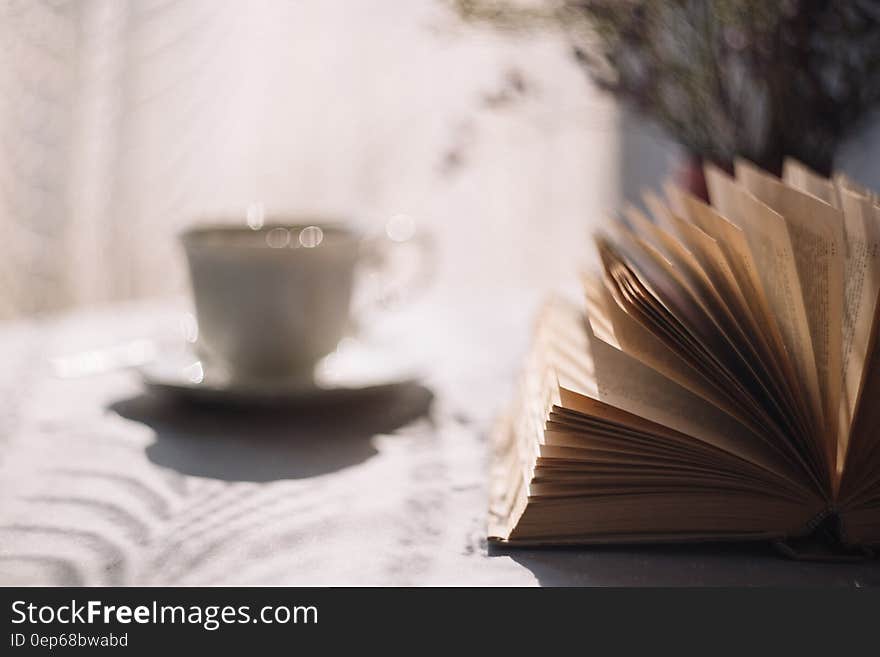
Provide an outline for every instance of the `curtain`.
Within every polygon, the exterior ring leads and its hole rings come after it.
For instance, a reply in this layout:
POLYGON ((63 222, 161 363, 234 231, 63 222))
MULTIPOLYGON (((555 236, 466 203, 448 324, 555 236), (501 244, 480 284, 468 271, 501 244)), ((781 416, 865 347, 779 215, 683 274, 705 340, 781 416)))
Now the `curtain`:
POLYGON ((264 204, 268 213, 336 213, 374 227, 396 213, 409 213, 438 237, 450 286, 488 275, 515 284, 536 275, 529 259, 544 257, 547 280, 559 279, 584 248, 587 225, 615 203, 615 111, 588 83, 572 61, 566 44, 555 35, 510 36, 463 24, 443 0, 229 1, 207 0, 0 0, 0 319, 179 292, 186 283, 175 235, 187 224, 201 220, 239 221, 251 203, 264 204), (486 253, 506 254, 495 268, 487 264, 486 253))

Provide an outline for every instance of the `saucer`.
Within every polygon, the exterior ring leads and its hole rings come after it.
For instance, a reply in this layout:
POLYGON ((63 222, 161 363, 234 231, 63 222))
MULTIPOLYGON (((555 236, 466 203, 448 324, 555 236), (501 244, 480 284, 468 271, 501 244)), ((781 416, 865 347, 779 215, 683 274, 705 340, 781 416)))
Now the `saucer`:
POLYGON ((310 401, 320 398, 341 398, 368 389, 396 385, 418 379, 414 372, 401 367, 394 367, 387 354, 381 354, 352 339, 344 339, 336 350, 317 363, 313 374, 282 379, 241 379, 232 377, 226 369, 198 357, 192 344, 168 346, 158 352, 154 361, 137 368, 143 383, 150 392, 165 397, 194 402, 244 404, 275 404, 310 401))

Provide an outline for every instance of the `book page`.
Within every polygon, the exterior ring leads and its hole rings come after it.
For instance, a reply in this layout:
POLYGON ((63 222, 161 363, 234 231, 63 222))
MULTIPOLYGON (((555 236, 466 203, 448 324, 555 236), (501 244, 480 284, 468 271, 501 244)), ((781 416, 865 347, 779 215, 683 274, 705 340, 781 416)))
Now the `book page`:
POLYGON ((772 353, 764 334, 752 312, 751 308, 721 248, 716 240, 693 223, 686 221, 677 214, 664 207, 659 199, 651 197, 652 213, 661 213, 669 230, 674 232, 694 257, 711 281, 726 306, 746 324, 751 328, 754 335, 763 346, 766 353, 772 353))
POLYGON ((747 428, 715 407, 619 350, 596 338, 585 319, 574 308, 561 306, 555 326, 549 328, 555 336, 551 341, 555 346, 562 405, 591 413, 595 410, 587 400, 594 399, 633 415, 632 422, 640 418, 703 441, 755 464, 786 479, 803 480, 802 476, 793 475, 791 465, 747 428), (588 362, 570 359, 572 354, 588 355, 588 362), (585 406, 579 406, 578 396, 584 397, 585 406), (575 395, 566 397, 566 391, 575 395))
POLYGON ((844 464, 857 394, 864 363, 867 335, 870 329, 871 297, 864 285, 866 278, 871 281, 872 277, 863 265, 870 261, 868 244, 873 241, 865 233, 872 230, 870 199, 864 196, 864 191, 843 176, 838 174, 837 185, 833 180, 820 176, 798 161, 788 158, 783 165, 783 180, 789 185, 819 198, 844 212, 844 299, 842 359, 842 385, 838 435, 837 465, 839 471, 844 464), (867 214, 861 209, 862 200, 867 207, 867 214), (865 218, 870 223, 864 224, 865 218))
POLYGON ((730 354, 733 349, 731 341, 706 306, 707 299, 696 292, 678 267, 659 249, 645 239, 648 235, 635 233, 619 223, 615 231, 619 239, 614 243, 614 247, 622 256, 639 287, 643 287, 647 295, 639 294, 646 303, 658 306, 687 341, 703 349, 709 358, 728 363, 730 354))
POLYGON ((834 183, 838 190, 847 190, 855 193, 858 195, 867 197, 873 205, 880 205, 880 195, 876 192, 863 186, 847 175, 843 173, 836 173, 834 176, 834 183))
POLYGON ((871 323, 880 286, 880 209, 872 203, 870 198, 846 189, 840 189, 840 197, 844 216, 846 245, 842 351, 842 372, 843 386, 841 406, 841 452, 845 452, 863 374, 870 339, 871 323))
MULTIPOLYGON (((742 326, 733 313, 737 303, 725 297, 716 285, 717 276, 712 278, 704 265, 705 258, 698 258, 695 252, 691 250, 670 232, 647 219, 645 215, 630 205, 625 211, 625 215, 633 225, 638 235, 661 253, 684 277, 685 282, 696 294, 696 299, 706 313, 712 315, 721 325, 721 330, 737 332, 732 336, 727 337, 738 342, 748 341, 751 347, 750 337, 742 331, 742 326)), ((666 219, 671 225, 674 220, 671 215, 667 214, 666 219)))
MULTIPOLYGON (((586 281, 588 320, 596 338, 632 357, 715 406, 772 445, 774 450, 785 453, 785 458, 807 472, 813 472, 799 451, 784 437, 775 437, 766 422, 756 421, 753 415, 743 412, 741 405, 730 398, 730 389, 722 386, 695 367, 675 349, 659 338, 628 313, 613 297, 613 284, 607 281, 605 285, 586 281)), ((811 473, 811 478, 821 487, 811 473)))
POLYGON ((618 305, 607 288, 600 283, 586 280, 585 285, 587 296, 587 315, 594 335, 610 345, 623 351, 721 409, 732 417, 738 417, 739 413, 726 397, 720 392, 714 383, 708 380, 679 355, 618 305))
POLYGON ((668 184, 665 190, 671 204, 679 209, 672 214, 683 217, 699 231, 707 235, 714 240, 724 257, 727 267, 734 277, 741 294, 749 307, 751 316, 758 324, 760 334, 766 336, 773 346, 773 352, 779 354, 791 381, 797 381, 794 368, 787 355, 779 328, 772 313, 744 233, 741 228, 700 200, 686 192, 668 184))
POLYGON ((754 196, 781 215, 787 227, 811 339, 823 405, 826 447, 832 463, 836 461, 838 424, 842 378, 842 340, 844 252, 843 217, 841 212, 820 199, 785 185, 782 181, 743 160, 739 160, 734 164, 737 177, 754 196))
POLYGON ((687 274, 689 280, 699 293, 734 345, 750 371, 757 377, 757 384, 768 392, 772 404, 780 409, 795 431, 803 431, 808 412, 788 384, 789 377, 784 373, 777 357, 754 318, 717 243, 696 226, 681 219, 663 207, 659 199, 654 199, 655 211, 663 213, 667 224, 680 235, 686 235, 689 239, 679 240, 658 225, 648 222, 636 211, 626 214, 644 236, 649 236, 654 243, 663 244, 664 254, 687 274))
POLYGON ((730 298, 740 300, 742 318, 752 321, 752 331, 764 347, 767 361, 773 363, 781 382, 786 382, 786 398, 791 400, 793 408, 799 409, 797 420, 805 434, 812 433, 810 427, 815 425, 814 407, 806 385, 798 376, 792 358, 783 341, 781 331, 767 299, 743 230, 704 202, 676 187, 667 184, 665 190, 667 195, 682 212, 687 221, 680 219, 677 212, 670 213, 680 235, 689 235, 697 247, 694 252, 706 252, 711 263, 709 269, 717 269, 722 277, 730 281, 730 298))
POLYGON ((776 320, 785 350, 791 359, 798 380, 806 394, 816 431, 820 436, 826 427, 824 407, 810 331, 796 261, 787 226, 782 216, 747 192, 745 188, 716 167, 706 166, 705 173, 712 203, 725 216, 742 228, 751 262, 759 282, 758 286, 765 294, 771 317, 776 320))
MULTIPOLYGON (((880 507, 880 451, 877 446, 880 439, 880 406, 877 402, 880 397, 880 297, 874 301, 874 316, 871 321, 870 336, 862 379, 857 397, 846 460, 840 487, 840 506, 848 513, 873 497, 876 506, 880 507)), ((880 508, 874 508, 874 514, 878 513, 880 508)))
MULTIPOLYGON (((774 374, 769 374, 765 368, 766 363, 757 359, 751 335, 744 330, 731 305, 719 291, 697 257, 670 233, 647 219, 643 214, 632 206, 624 211, 640 238, 630 236, 634 241, 644 240, 663 255, 665 262, 657 261, 663 267, 665 276, 676 279, 686 288, 705 315, 713 321, 716 331, 722 335, 750 371, 759 373, 759 385, 763 385, 768 378, 774 378, 774 374)), ((771 384, 779 383, 777 378, 771 384)))
POLYGON ((638 266, 640 280, 655 298, 659 289, 677 287, 684 300, 675 304, 667 294, 658 300, 668 307, 674 321, 686 320, 683 329, 690 342, 679 345, 679 349, 696 357, 699 369, 718 383, 739 409, 736 417, 765 435, 775 435, 787 442, 792 438, 808 450, 815 446, 813 442, 804 440, 804 415, 793 399, 786 380, 778 375, 772 364, 755 351, 753 341, 743 329, 696 260, 677 240, 634 210, 628 215, 640 234, 632 234, 621 226, 617 232, 637 248, 628 252, 627 259, 638 266), (650 245, 651 241, 663 244, 664 255, 650 245))
POLYGON ((782 178, 784 182, 794 188, 819 198, 833 207, 840 209, 840 202, 836 186, 833 181, 818 174, 800 162, 792 158, 786 158, 783 165, 783 174, 782 178))
POLYGON ((762 351, 763 357, 771 361, 776 367, 777 374, 782 371, 777 364, 777 359, 768 339, 758 320, 755 316, 718 242, 696 225, 685 220, 669 211, 666 216, 672 228, 694 256, 711 281, 724 303, 733 315, 738 318, 740 325, 748 329, 750 336, 762 351))

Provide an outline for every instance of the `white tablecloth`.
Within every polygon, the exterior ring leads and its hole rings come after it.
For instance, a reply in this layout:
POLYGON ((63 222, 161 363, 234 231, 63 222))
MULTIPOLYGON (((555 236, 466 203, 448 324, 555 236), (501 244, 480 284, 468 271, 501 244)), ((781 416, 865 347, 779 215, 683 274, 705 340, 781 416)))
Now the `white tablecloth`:
POLYGON ((70 381, 54 377, 46 358, 163 332, 180 312, 177 303, 139 303, 0 327, 0 396, 0 584, 169 585, 282 585, 785 584, 813 583, 862 586, 880 583, 877 564, 833 566, 784 561, 764 546, 570 549, 489 552, 485 540, 487 428, 511 393, 535 299, 490 304, 475 298, 471 305, 435 299, 393 319, 372 334, 392 358, 407 360, 424 374, 422 381, 343 405, 299 407, 273 413, 173 406, 146 395, 135 372, 121 370, 70 381))

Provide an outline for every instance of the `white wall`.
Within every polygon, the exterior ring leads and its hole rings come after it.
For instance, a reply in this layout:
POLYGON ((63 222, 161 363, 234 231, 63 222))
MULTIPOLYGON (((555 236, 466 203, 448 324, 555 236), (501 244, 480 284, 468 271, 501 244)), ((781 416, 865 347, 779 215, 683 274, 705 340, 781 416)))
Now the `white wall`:
POLYGON ((394 213, 407 212, 438 234, 445 279, 452 286, 490 279, 511 288, 540 276, 550 285, 569 274, 586 243, 586 227, 617 203, 616 118, 613 107, 584 80, 563 43, 552 37, 516 39, 465 26, 439 0, 258 0, 250 2, 135 0, 40 1, 23 3, 0 0, 0 154, 0 237, 2 285, 0 317, 179 291, 185 280, 173 235, 196 217, 222 212, 241 217, 248 202, 261 201, 269 211, 340 212, 378 225, 394 213), (521 96, 514 81, 521 77, 529 91, 521 96))

